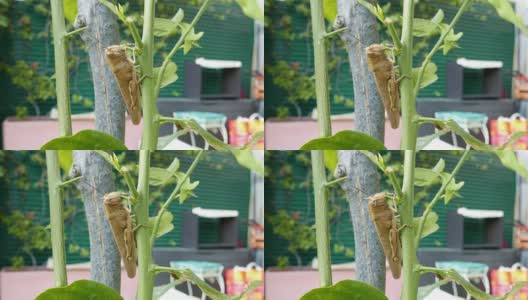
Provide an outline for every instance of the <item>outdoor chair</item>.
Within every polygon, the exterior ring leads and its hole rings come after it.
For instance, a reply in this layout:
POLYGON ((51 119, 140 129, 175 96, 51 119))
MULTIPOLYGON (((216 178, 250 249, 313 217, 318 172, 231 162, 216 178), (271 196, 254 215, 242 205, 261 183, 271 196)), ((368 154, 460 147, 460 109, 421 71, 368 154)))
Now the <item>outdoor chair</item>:
MULTIPOLYGON (((481 131, 484 138, 484 141, 487 145, 490 142, 489 131, 487 127, 488 118, 485 114, 469 112, 449 111, 445 111, 441 112, 435 112, 435 118, 446 121, 449 120, 453 120, 467 132, 471 134, 471 131, 481 131)), ((451 131, 453 145, 458 148, 457 134, 453 131, 451 131)), ((466 145, 466 149, 470 149, 470 145, 466 145)), ((435 131, 439 131, 436 128, 435 131)))
MULTIPOLYGON (((210 262, 200 261, 194 261, 191 260, 187 261, 171 261, 170 264, 171 268, 182 270, 189 269, 196 275, 203 280, 217 281, 220 288, 220 293, 225 293, 225 284, 224 280, 223 275, 224 266, 222 264, 210 262)), ((189 296, 193 297, 193 292, 191 282, 187 280, 187 287, 189 296)), ((201 300, 206 300, 206 294, 202 292, 201 300)))
MULTIPOLYGON (((490 294, 490 283, 487 275, 488 273, 489 267, 485 264, 473 262, 457 261, 439 261, 434 264, 436 268, 449 270, 450 269, 454 270, 457 272, 467 280, 469 281, 474 280, 478 280, 482 282, 484 286, 486 294, 490 294)), ((457 287, 456 283, 452 280, 452 285, 454 296, 457 297, 458 295, 457 287)), ((465 299, 469 300, 471 297, 468 293, 465 299)), ((436 277, 435 280, 439 280, 436 277)))
MULTIPOLYGON (((201 127, 207 130, 211 130, 215 132, 219 132, 221 135, 224 143, 228 143, 228 134, 225 123, 226 125, 227 118, 225 115, 218 113, 204 112, 190 111, 185 112, 174 112, 173 117, 177 119, 189 120, 193 120, 197 122, 201 127)), ((196 148, 196 140, 194 132, 190 131, 191 146, 196 148)), ((204 148, 205 150, 209 149, 209 143, 206 141, 204 141, 204 148)), ((174 128, 174 132, 177 132, 177 128, 175 124, 174 128)))

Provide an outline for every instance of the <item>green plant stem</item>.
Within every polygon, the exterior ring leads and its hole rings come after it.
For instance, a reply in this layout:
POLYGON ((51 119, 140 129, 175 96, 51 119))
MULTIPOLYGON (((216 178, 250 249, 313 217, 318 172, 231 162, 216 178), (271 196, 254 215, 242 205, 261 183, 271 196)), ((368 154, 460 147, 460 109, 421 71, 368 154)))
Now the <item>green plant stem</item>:
POLYGON ((132 194, 133 202, 131 203, 135 204, 135 203, 139 197, 139 194, 136 188, 135 183, 127 167, 122 167, 119 171, 122 176, 123 176, 131 194, 132 194))
POLYGON ((391 184, 392 185, 397 197, 401 202, 402 196, 403 198, 403 193, 401 189, 400 184, 398 181, 394 172, 395 172, 393 168, 387 168, 385 172, 385 173, 388 177, 391 184))
POLYGON ((157 232, 163 215, 169 206, 176 197, 185 181, 189 178, 201 159, 205 151, 201 150, 197 155, 189 168, 183 177, 179 181, 175 188, 171 194, 161 207, 155 219, 151 236, 150 244, 152 248, 154 246, 157 232))
POLYGON ((412 68, 413 60, 413 30, 414 8, 414 0, 404 0, 403 5, 403 19, 401 45, 400 68, 401 75, 400 88, 401 101, 402 121, 402 133, 401 150, 416 150, 417 132, 418 127, 414 121, 416 115, 416 98, 413 92, 412 68))
POLYGON ((322 36, 327 39, 332 37, 342 32, 347 29, 347 27, 343 27, 341 28, 340 28, 331 32, 327 33, 326 33, 322 36))
POLYGON ((382 22, 387 26, 389 35, 390 35, 393 41, 395 47, 395 51, 398 52, 401 50, 402 44, 398 37, 394 24, 392 21, 391 21, 386 20, 382 22))
POLYGON ((72 136, 72 131, 69 86, 68 71, 68 64, 66 48, 66 41, 65 36, 66 32, 65 27, 65 21, 63 5, 63 1, 57 0, 51 0, 52 27, 54 47, 55 69, 57 104, 59 118, 59 128, 61 136, 72 136))
POLYGON ((417 300, 418 282, 419 276, 417 272, 415 272, 415 267, 417 264, 415 237, 413 225, 414 192, 415 162, 416 150, 405 150, 404 157, 404 175, 402 192, 403 194, 403 198, 399 208, 401 227, 402 254, 403 266, 403 283, 401 299, 412 300, 417 300))
POLYGON ((435 205, 440 199, 448 185, 454 178, 457 174, 468 157, 470 153, 470 150, 466 150, 449 176, 449 177, 442 185, 436 194, 433 199, 427 206, 423 214, 417 231, 416 238, 416 244, 418 248, 419 244, 425 223, 427 217, 432 210, 435 205))
POLYGON ((196 15, 194 17, 186 31, 183 32, 173 48, 165 58, 160 69, 156 83, 155 88, 155 93, 156 97, 158 96, 161 88, 161 84, 164 73, 167 67, 171 60, 171 59, 180 48, 184 42, 189 33, 193 30, 195 26, 203 14, 210 2, 210 0, 205 0, 202 4, 196 15))
POLYGON ((54 150, 46 150, 46 161, 48 181, 48 187, 50 206, 50 216, 51 238, 52 247, 54 279, 55 287, 61 287, 67 285, 66 263, 65 252, 63 212, 63 205, 62 192, 60 186, 60 170, 58 152, 54 150))
POLYGON ((88 27, 84 26, 86 27, 82 27, 66 33, 64 34, 64 38, 69 38, 87 29, 88 27))
POLYGON ((79 177, 72 178, 66 181, 59 183, 59 187, 62 188, 63 188, 73 183, 74 183, 83 178, 83 176, 77 176, 79 177))
POLYGON ((317 106, 317 115, 319 127, 319 135, 322 137, 326 137, 331 136, 331 115, 329 99, 327 55, 326 51, 327 51, 325 35, 325 22, 323 12, 323 0, 310 0, 310 5, 313 39, 314 57, 315 79, 315 83, 317 106))
POLYGON ((464 1, 454 17, 450 23, 447 29, 441 36, 435 45, 426 57, 422 63, 421 68, 418 74, 416 84, 414 88, 414 94, 417 98, 420 87, 420 83, 422 79, 425 72, 426 67, 431 61, 433 57, 440 48, 448 34, 449 34, 465 11, 469 8, 473 0, 464 0, 464 1))
MULTIPOLYGON (((154 283, 154 275, 151 269, 153 264, 152 259, 152 248, 150 244, 150 229, 146 226, 139 226, 136 233, 138 260, 138 277, 137 300, 151 300, 152 298, 154 283)), ((140 150, 138 185, 138 189, 139 197, 137 203, 134 207, 134 211, 136 218, 137 225, 144 225, 148 224, 149 218, 149 181, 150 159, 150 151, 146 150, 140 150)))
POLYGON ((154 34, 155 0, 145 0, 144 5, 144 12, 143 35, 142 41, 143 45, 141 59, 141 70, 144 77, 141 85, 143 114, 143 132, 142 136, 141 149, 155 150, 157 147, 157 141, 159 133, 159 123, 154 119, 158 114, 157 112, 153 73, 154 49, 154 34))
POLYGON ((329 182, 324 183, 324 187, 327 188, 329 188, 333 186, 341 183, 347 180, 348 178, 348 176, 344 176, 344 177, 339 178, 329 182))
POLYGON ((317 252, 319 270, 320 282, 320 287, 332 286, 330 247, 329 222, 327 189, 325 188, 326 178, 326 174, 324 162, 324 152, 320 150, 312 150, 311 155, 315 208, 315 212, 317 252))

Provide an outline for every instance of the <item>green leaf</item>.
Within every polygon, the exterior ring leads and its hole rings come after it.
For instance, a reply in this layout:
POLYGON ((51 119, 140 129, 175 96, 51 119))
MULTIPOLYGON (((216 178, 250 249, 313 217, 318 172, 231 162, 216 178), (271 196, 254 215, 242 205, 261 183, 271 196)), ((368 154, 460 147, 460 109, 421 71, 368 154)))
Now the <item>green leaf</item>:
POLYGON ((338 163, 338 154, 337 150, 324 150, 324 164, 331 174, 334 174, 335 169, 338 163))
POLYGON ((67 174, 68 174, 73 163, 73 154, 72 150, 58 150, 59 164, 62 170, 67 174))
POLYGON ((184 12, 180 7, 176 13, 171 20, 173 22, 179 25, 180 24, 184 17, 184 12))
POLYGON ((326 20, 331 24, 333 24, 335 19, 337 15, 337 0, 323 0, 323 13, 326 20))
MULTIPOLYGON (((462 37, 463 36, 463 32, 458 32, 460 33, 455 34, 453 29, 450 29, 446 37, 443 42, 443 46, 439 47, 443 49, 443 54, 446 55, 453 49, 459 47, 457 43, 462 37)), ((440 27, 443 35, 447 30, 448 30, 449 26, 448 24, 440 24, 440 27)))
MULTIPOLYGON (((165 211, 162 216, 160 222, 157 233, 156 234, 156 238, 158 238, 171 231, 174 229, 173 220, 173 216, 171 212, 169 211, 165 211)), ((149 228, 153 228, 156 217, 150 217, 148 222, 149 228)))
POLYGON ((445 270, 433 268, 426 267, 422 267, 423 270, 420 273, 429 272, 439 275, 437 276, 446 280, 453 281, 463 287, 469 295, 476 299, 481 300, 504 300, 508 299, 519 292, 522 288, 528 284, 528 281, 518 282, 512 287, 510 292, 503 296, 496 297, 488 294, 472 284, 466 279, 454 270, 445 270))
MULTIPOLYGON (((192 283, 198 287, 203 293, 213 300, 237 300, 246 299, 248 294, 249 294, 262 284, 262 282, 257 280, 250 283, 246 290, 243 291, 240 295, 232 296, 224 294, 215 288, 212 287, 206 282, 188 269, 182 270, 170 268, 172 274, 173 274, 180 280, 184 281, 188 281, 192 283)), ((164 271, 168 269, 167 267, 164 271)))
POLYGON ((445 168, 445 163, 444 159, 441 158, 433 168, 433 172, 439 173, 439 174, 443 172, 445 168))
MULTIPOLYGON (((199 184, 199 181, 191 182, 189 177, 188 176, 182 184, 181 182, 181 185, 179 193, 179 200, 180 204, 184 203, 190 196, 196 197, 196 196, 193 192, 199 184)), ((182 181, 185 174, 180 172, 178 172, 175 174, 179 181, 182 181)))
POLYGON ((435 35, 440 33, 440 25, 445 17, 443 10, 440 9, 436 14, 431 20, 415 18, 413 22, 413 35, 416 37, 427 37, 435 35))
POLYGON ((202 128, 196 121, 192 120, 170 120, 174 123, 184 129, 192 130, 201 136, 209 145, 217 150, 221 151, 230 152, 235 158, 239 164, 253 171, 262 176, 264 175, 264 169, 263 164, 254 157, 252 151, 242 148, 238 148, 234 146, 227 144, 217 138, 208 131, 202 128))
POLYGON ((330 137, 320 138, 314 139, 308 142, 301 147, 301 150, 374 150, 384 150, 386 149, 382 142, 366 134, 360 132, 348 130, 343 130, 330 137))
POLYGON ((163 185, 170 180, 170 179, 173 175, 173 173, 169 172, 167 169, 163 168, 155 167, 151 167, 149 171, 149 185, 154 186, 159 186, 163 185))
POLYGON ((388 300, 388 298, 379 290, 365 283, 352 280, 343 280, 333 286, 329 287, 317 288, 312 290, 300 298, 300 300, 348 300, 352 299, 359 300, 388 300))
POLYGON ((257 0, 236 0, 237 4, 238 3, 242 10, 244 14, 250 18, 260 21, 264 21, 264 13, 260 8, 257 2, 257 0))
MULTIPOLYGON (((422 239, 434 233, 435 232, 439 229, 438 220, 438 214, 433 211, 431 211, 428 215, 426 221, 425 221, 422 233, 420 239, 422 239)), ((419 217, 415 217, 413 220, 413 224, 414 228, 418 228, 418 227, 420 223, 423 218, 423 216, 419 217)))
POLYGON ((77 13, 77 0, 64 0, 63 3, 64 15, 67 20, 72 24, 74 23, 77 13))
POLYGON ((180 164, 179 160, 176 157, 168 168, 151 167, 149 171, 149 185, 155 186, 159 186, 167 184, 171 178, 175 176, 180 164))
POLYGON ((494 6, 499 16, 505 20, 513 24, 523 31, 523 33, 528 35, 528 31, 524 24, 522 17, 516 14, 511 5, 509 0, 487 0, 493 6, 494 6))
POLYGON ((421 187, 431 186, 437 182, 440 176, 441 175, 437 173, 430 169, 421 168, 417 167, 419 168, 415 168, 415 185, 421 187))
POLYGON ((103 284, 89 280, 78 280, 69 285, 70 286, 49 289, 39 295, 35 300, 81 300, 85 299, 96 300, 123 300, 123 298, 111 288, 103 284))
POLYGON ((105 151, 101 150, 95 150, 95 152, 99 154, 101 156, 111 165, 118 171, 122 170, 120 165, 119 160, 115 154, 116 153, 109 153, 105 151))
MULTIPOLYGON (((456 197, 460 197, 460 196, 458 192, 464 185, 464 183, 465 182, 461 181, 457 183, 455 179, 454 177, 447 185, 445 189, 444 195, 441 197, 444 198, 444 202, 446 205, 450 203, 450 201, 456 197)), ((450 175, 449 173, 442 173, 441 175, 443 182, 444 183, 449 179, 450 175)))
POLYGON ((56 138, 50 141, 41 147, 41 150, 127 150, 127 147, 123 143, 123 142, 108 134, 95 130, 83 130, 72 136, 56 138))
POLYGON ((107 0, 99 0, 100 3, 107 7, 110 11, 116 15, 116 16, 121 17, 117 7, 114 4, 107 0))
MULTIPOLYGON (((167 65, 167 66, 163 74, 160 87, 163 88, 167 86, 176 81, 177 81, 178 77, 177 72, 177 66, 174 62, 170 61, 167 65)), ((159 75, 159 74, 161 67, 158 67, 153 69, 154 76, 156 79, 159 75)))
POLYGON ((515 152, 510 150, 499 150, 495 151, 495 153, 500 160, 503 166, 512 170, 516 172, 521 176, 527 179, 528 179, 528 171, 525 166, 521 164, 518 160, 515 152))
POLYGON ((204 32, 195 33, 194 28, 189 28, 191 24, 185 23, 181 23, 182 31, 183 32, 187 32, 185 31, 189 30, 189 32, 185 38, 183 47, 184 49, 184 54, 187 54, 192 48, 192 47, 196 45, 198 40, 203 36, 204 32))
MULTIPOLYGON (((438 69, 436 64, 431 62, 426 65, 425 71, 421 80, 420 85, 420 89, 422 89, 432 84, 438 80, 437 71, 438 69)), ((418 75, 421 69, 421 67, 417 68, 413 68, 412 75, 413 79, 413 83, 415 86, 418 79, 418 75)))
POLYGON ((170 19, 162 18, 154 18, 154 23, 153 32, 154 36, 158 37, 162 37, 171 35, 171 34, 175 33, 178 28, 178 24, 174 22, 170 19))

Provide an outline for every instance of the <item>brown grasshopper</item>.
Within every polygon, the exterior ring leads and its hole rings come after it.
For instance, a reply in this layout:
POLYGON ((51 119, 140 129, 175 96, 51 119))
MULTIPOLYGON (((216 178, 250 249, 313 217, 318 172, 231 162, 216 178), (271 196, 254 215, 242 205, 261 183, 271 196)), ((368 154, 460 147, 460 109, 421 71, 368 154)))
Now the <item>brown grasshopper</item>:
POLYGON ((105 214, 111 226, 114 238, 118 248, 129 278, 135 278, 137 257, 135 237, 132 219, 130 212, 122 203, 122 192, 113 192, 104 195, 103 202, 105 214))
POLYGON ((378 193, 368 197, 368 208, 370 216, 375 225, 377 233, 379 238, 393 276, 397 280, 401 274, 401 247, 399 231, 399 225, 396 217, 393 211, 386 201, 386 193, 378 193))
POLYGON ((395 129, 399 127, 400 117, 400 103, 399 80, 396 74, 396 70, 392 62, 385 53, 386 47, 379 44, 374 44, 366 48, 367 58, 367 63, 369 68, 374 74, 378 90, 391 124, 391 127, 395 129))
POLYGON ((138 77, 134 67, 134 63, 127 57, 125 47, 120 45, 115 45, 105 48, 105 53, 107 61, 118 83, 119 88, 124 101, 127 107, 128 113, 132 120, 133 124, 139 124, 141 117, 140 89, 140 85, 138 77))

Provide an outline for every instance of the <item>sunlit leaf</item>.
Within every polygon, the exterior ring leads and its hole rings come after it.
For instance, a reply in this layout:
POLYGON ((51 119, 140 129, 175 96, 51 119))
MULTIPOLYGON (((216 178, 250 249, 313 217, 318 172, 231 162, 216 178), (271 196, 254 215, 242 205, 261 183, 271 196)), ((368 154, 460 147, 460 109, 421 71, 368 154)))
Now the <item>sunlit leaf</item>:
POLYGON ((338 154, 337 150, 324 150, 324 163, 327 169, 329 170, 330 174, 334 174, 335 169, 338 163, 338 154))
POLYGON ((51 140, 41 147, 41 150, 127 150, 127 147, 123 143, 123 142, 108 134, 95 130, 83 130, 72 136, 62 137, 51 140))
POLYGON ((300 300, 348 300, 352 299, 359 300, 388 300, 388 298, 379 290, 365 283, 352 280, 343 280, 333 286, 314 289, 301 297, 300 300))
POLYGON ((82 299, 99 300, 123 300, 123 298, 113 289, 103 284, 89 280, 78 280, 65 287, 53 288, 47 290, 39 295, 35 300, 78 300, 82 299))
POLYGON ((260 8, 258 4, 257 0, 236 0, 237 4, 238 3, 245 15, 251 18, 259 21, 263 21, 264 19, 264 13, 260 8))
POLYGON ((366 134, 360 132, 348 130, 338 132, 334 135, 329 137, 313 139, 302 146, 300 150, 370 150, 384 150, 386 149, 382 142, 366 134))
POLYGON ((523 31, 523 33, 528 35, 528 31, 523 21, 522 17, 516 14, 511 5, 509 0, 487 0, 493 6, 494 6, 499 16, 505 20, 513 24, 523 31))
POLYGON ((64 15, 67 20, 72 24, 74 23, 77 13, 77 0, 64 0, 63 3, 64 15))
POLYGON ((73 163, 73 154, 72 150, 58 150, 59 164, 61 168, 65 173, 66 174, 68 174, 70 170, 73 163))
POLYGON ((337 14, 337 0, 323 0, 323 11, 325 19, 331 24, 333 24, 337 14))
POLYGON ((500 160, 503 166, 504 166, 516 172, 521 176, 528 179, 528 171, 525 166, 520 163, 517 157, 515 152, 510 150, 497 150, 495 153, 500 160))

